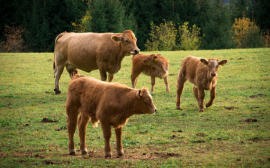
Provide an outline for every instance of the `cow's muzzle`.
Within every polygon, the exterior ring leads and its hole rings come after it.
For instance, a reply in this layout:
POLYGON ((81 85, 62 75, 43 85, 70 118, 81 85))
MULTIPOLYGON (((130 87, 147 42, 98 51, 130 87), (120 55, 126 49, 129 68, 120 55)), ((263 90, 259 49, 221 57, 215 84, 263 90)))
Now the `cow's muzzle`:
POLYGON ((132 55, 136 55, 139 54, 140 50, 138 49, 136 49, 131 52, 132 55))
POLYGON ((211 73, 211 76, 214 77, 216 76, 216 73, 211 73))

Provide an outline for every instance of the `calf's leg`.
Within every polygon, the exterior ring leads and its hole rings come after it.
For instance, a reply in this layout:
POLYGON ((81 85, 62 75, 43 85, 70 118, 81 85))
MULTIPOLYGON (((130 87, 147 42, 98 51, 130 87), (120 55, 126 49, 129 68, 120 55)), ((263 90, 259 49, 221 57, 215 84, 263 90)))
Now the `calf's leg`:
POLYGON ((141 72, 137 71, 132 71, 131 78, 132 89, 133 88, 135 88, 137 83, 137 81, 141 72))
POLYGON ((76 129, 78 114, 78 108, 75 106, 69 105, 67 102, 66 108, 67 118, 66 122, 67 120, 67 126, 69 137, 69 146, 68 144, 69 150, 69 154, 71 155, 75 155, 75 151, 74 149, 75 147, 73 137, 74 139, 74 134, 76 129))
POLYGON ((176 108, 180 110, 182 110, 181 107, 181 96, 183 91, 184 85, 186 81, 187 80, 183 77, 184 76, 180 74, 178 77, 177 82, 177 95, 176 99, 177 97, 176 104, 176 108))
POLYGON ((214 98, 215 100, 216 94, 216 87, 212 87, 212 89, 210 91, 210 99, 208 103, 207 102, 206 107, 210 107, 213 103, 214 98))
POLYGON ((124 153, 123 149, 121 135, 122 137, 122 127, 118 128, 116 128, 115 131, 116 136, 117 150, 117 157, 119 157, 123 155, 124 155, 124 153))
POLYGON ((114 75, 115 74, 110 74, 109 72, 108 81, 108 82, 112 82, 114 75))
POLYGON ((151 91, 152 95, 154 92, 155 78, 155 76, 153 75, 151 75, 151 91))
POLYGON ((194 85, 193 90, 194 96, 199 103, 198 90, 196 86, 195 87, 194 85))
POLYGON ((203 102, 205 95, 204 89, 202 89, 198 88, 198 99, 199 111, 202 112, 204 111, 204 106, 203 102))
POLYGON ((170 92, 168 81, 168 77, 167 75, 164 79, 164 82, 166 86, 166 91, 169 92, 170 92))
POLYGON ((104 150, 105 154, 105 158, 109 157, 110 159, 111 157, 111 149, 110 142, 111 134, 111 130, 110 125, 101 121, 101 126, 102 128, 105 141, 105 146, 104 150))
POLYGON ((87 116, 82 113, 81 114, 78 120, 79 135, 80 139, 80 148, 82 155, 86 155, 87 153, 87 149, 86 145, 85 138, 86 133, 87 125, 90 119, 91 118, 87 116))

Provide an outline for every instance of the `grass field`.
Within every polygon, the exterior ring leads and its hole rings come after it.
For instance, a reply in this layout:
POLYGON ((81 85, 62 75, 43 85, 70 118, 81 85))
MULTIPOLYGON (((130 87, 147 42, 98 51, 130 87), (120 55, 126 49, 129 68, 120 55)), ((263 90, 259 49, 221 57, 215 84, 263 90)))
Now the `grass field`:
MULTIPOLYGON (((146 53, 160 53, 170 61, 169 82, 171 92, 167 94, 163 80, 157 78, 153 99, 158 111, 153 115, 139 115, 131 117, 128 124, 123 127, 123 141, 125 156, 121 158, 116 158, 115 134, 112 135, 111 142, 113 155, 111 159, 104 159, 104 141, 101 127, 93 128, 90 123, 87 129, 86 142, 89 154, 85 156, 80 155, 78 129, 75 134, 76 156, 68 156, 68 136, 66 128, 65 102, 67 93, 67 87, 70 80, 68 73, 64 71, 60 81, 60 88, 62 92, 60 95, 54 95, 53 61, 53 53, 0 53, 0 114, 0 167, 132 167, 270 167, 270 48, 262 49, 211 50, 197 51, 149 52, 146 53), (189 55, 211 58, 227 59, 228 63, 224 67, 220 68, 218 73, 217 96, 212 106, 199 113, 197 102, 193 95, 192 89, 193 85, 187 82, 182 97, 182 111, 176 110, 176 80, 182 60, 189 55)), ((131 57, 127 57, 123 60, 121 70, 115 75, 114 82, 119 82, 131 87, 130 77, 131 69, 131 57)), ((141 75, 137 84, 137 89, 146 86, 150 89, 150 76, 141 75)), ((82 74, 100 79, 98 70, 88 73, 80 71, 82 74)), ((206 93, 205 103, 209 98, 209 92, 206 93)))

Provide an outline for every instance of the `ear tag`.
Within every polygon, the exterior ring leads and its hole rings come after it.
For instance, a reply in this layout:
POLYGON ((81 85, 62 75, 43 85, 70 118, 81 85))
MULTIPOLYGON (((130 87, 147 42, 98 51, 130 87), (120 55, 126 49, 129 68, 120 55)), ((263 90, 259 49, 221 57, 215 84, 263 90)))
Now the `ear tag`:
POLYGON ((223 66, 225 66, 225 64, 220 65, 223 66))
POLYGON ((157 58, 155 58, 154 61, 157 61, 157 58))
POLYGON ((204 62, 201 63, 204 65, 206 65, 206 63, 204 62))

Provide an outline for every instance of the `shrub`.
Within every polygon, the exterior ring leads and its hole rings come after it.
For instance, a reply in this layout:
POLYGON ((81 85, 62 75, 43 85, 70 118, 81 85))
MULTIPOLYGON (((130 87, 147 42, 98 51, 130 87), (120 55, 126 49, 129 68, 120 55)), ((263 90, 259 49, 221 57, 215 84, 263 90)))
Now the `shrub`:
POLYGON ((234 32, 233 37, 234 40, 237 44, 237 48, 246 48, 259 47, 263 47, 264 43, 263 42, 262 35, 260 34, 260 30, 258 26, 248 18, 243 17, 241 20, 241 18, 237 19, 236 17, 235 22, 232 27, 233 27, 234 32))
POLYGON ((22 33, 24 32, 24 29, 21 27, 10 26, 6 25, 3 33, 6 38, 6 40, 5 42, 1 42, 0 47, 0 51, 3 52, 21 52, 23 49, 24 48, 23 43, 24 41, 22 37, 22 33))
POLYGON ((188 26, 188 22, 186 22, 181 26, 179 26, 180 42, 180 49, 185 50, 197 50, 201 44, 200 35, 200 28, 196 27, 195 23, 190 29, 188 26))
POLYGON ((177 31, 172 21, 170 22, 166 22, 164 19, 164 23, 165 24, 161 23, 160 26, 156 26, 152 21, 150 24, 151 26, 150 39, 149 41, 148 39, 145 45, 147 51, 154 51, 161 50, 165 51, 174 50, 176 46, 176 43, 177 31))

